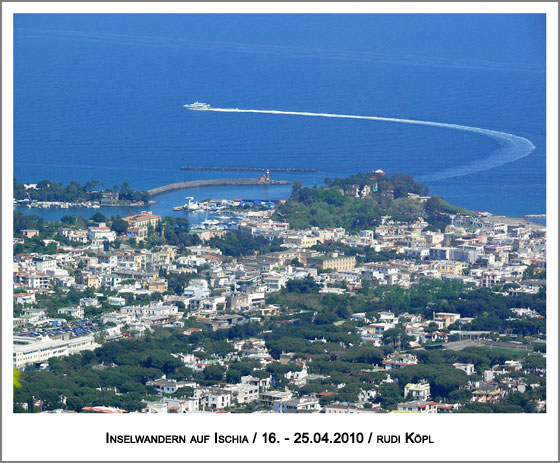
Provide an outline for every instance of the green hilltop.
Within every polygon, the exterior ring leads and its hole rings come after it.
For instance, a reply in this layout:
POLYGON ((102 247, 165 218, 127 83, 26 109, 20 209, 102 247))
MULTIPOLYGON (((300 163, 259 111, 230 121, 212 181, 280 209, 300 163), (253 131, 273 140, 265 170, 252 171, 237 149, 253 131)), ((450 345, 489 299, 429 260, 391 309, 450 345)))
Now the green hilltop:
POLYGON ((394 220, 402 222, 413 222, 422 216, 429 224, 429 230, 443 230, 450 222, 449 214, 463 213, 474 214, 474 212, 448 203, 440 196, 429 196, 429 187, 415 181, 409 174, 397 174, 390 177, 379 171, 371 173, 360 173, 345 178, 325 179, 325 186, 309 188, 301 186, 301 182, 294 182, 290 198, 284 203, 278 206, 273 218, 278 219, 286 219, 295 230, 314 226, 322 228, 341 227, 350 232, 366 229, 379 225, 383 216, 389 216, 394 220))

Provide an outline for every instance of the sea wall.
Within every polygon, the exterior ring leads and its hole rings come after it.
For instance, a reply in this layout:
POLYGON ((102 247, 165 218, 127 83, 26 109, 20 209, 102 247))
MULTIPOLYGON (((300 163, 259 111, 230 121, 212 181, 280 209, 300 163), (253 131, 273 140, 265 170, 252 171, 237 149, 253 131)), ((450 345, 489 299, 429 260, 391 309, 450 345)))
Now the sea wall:
POLYGON ((225 179, 197 180, 174 183, 154 188, 155 189, 147 190, 151 197, 179 190, 193 188, 212 186, 233 186, 237 185, 241 186, 248 185, 287 185, 291 183, 287 181, 275 180, 266 181, 262 178, 258 177, 256 178, 247 178, 225 179))

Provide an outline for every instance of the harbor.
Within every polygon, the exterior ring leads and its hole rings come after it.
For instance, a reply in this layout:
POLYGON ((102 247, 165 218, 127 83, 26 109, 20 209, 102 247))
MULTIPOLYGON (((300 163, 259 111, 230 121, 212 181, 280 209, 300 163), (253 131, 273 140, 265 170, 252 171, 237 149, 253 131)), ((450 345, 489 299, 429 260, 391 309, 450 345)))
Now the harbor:
POLYGON ((197 201, 191 196, 185 198, 187 201, 184 205, 171 208, 177 212, 184 212, 190 217, 194 214, 204 214, 204 220, 199 220, 196 228, 200 229, 213 230, 236 229, 239 221, 249 217, 269 217, 274 210, 279 201, 275 200, 241 199, 237 198, 232 200, 224 199, 209 199, 201 201, 197 201))
POLYGON ((37 215, 48 221, 60 220, 64 215, 74 215, 88 217, 97 212, 103 213, 106 217, 119 216, 123 217, 137 213, 149 207, 152 212, 162 216, 187 217, 191 224, 197 225, 207 217, 211 218, 214 213, 220 212, 224 209, 221 200, 211 199, 209 204, 205 203, 208 198, 223 198, 227 201, 231 201, 230 210, 237 210, 246 209, 245 205, 256 200, 248 200, 244 198, 259 198, 262 203, 278 203, 278 201, 289 197, 289 183, 269 188, 265 184, 252 182, 246 185, 233 184, 220 187, 218 194, 214 184, 209 184, 210 188, 204 186, 194 187, 184 190, 178 189, 162 193, 150 201, 150 205, 105 205, 95 202, 88 204, 68 204, 68 208, 57 204, 46 205, 35 203, 29 208, 30 204, 22 204, 14 202, 14 212, 20 212, 37 215), (186 208, 184 206, 188 201, 185 196, 192 197, 191 206, 186 208), (241 206, 235 207, 238 198, 243 198, 241 206), (199 206, 193 205, 195 199, 199 202, 199 206))
POLYGON ((223 199, 210 199, 202 201, 195 201, 193 197, 190 196, 185 198, 187 201, 184 205, 173 207, 173 211, 194 212, 207 211, 216 212, 238 208, 249 208, 270 209, 274 209, 278 201, 274 200, 232 199, 234 200, 223 199))

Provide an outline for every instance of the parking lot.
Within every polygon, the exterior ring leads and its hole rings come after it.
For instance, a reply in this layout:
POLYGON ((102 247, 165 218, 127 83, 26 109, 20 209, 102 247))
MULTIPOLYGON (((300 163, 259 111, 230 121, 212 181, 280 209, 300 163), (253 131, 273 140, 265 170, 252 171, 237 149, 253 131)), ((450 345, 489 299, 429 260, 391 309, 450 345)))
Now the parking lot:
POLYGON ((68 338, 83 336, 100 331, 107 328, 109 326, 90 322, 92 321, 83 320, 85 321, 79 321, 67 322, 62 325, 59 321, 55 326, 54 322, 50 321, 30 329, 23 329, 15 332, 14 334, 18 336, 26 336, 31 337, 48 336, 53 339, 60 338, 68 338))

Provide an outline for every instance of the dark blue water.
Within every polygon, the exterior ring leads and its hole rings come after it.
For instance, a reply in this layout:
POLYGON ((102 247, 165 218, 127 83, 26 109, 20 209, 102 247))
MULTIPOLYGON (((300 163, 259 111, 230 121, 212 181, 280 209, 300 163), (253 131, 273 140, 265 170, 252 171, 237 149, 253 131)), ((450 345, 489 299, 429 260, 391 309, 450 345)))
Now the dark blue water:
MULTIPOLYGON (((292 167, 321 169, 319 174, 273 174, 273 178, 303 181, 304 185, 322 184, 325 177, 345 176, 355 172, 381 168, 389 174, 405 172, 421 179, 453 167, 485 160, 497 147, 496 141, 482 135, 441 128, 372 121, 186 111, 182 105, 199 100, 216 107, 336 113, 403 118, 452 123, 501 131, 528 138, 537 148, 527 157, 476 173, 429 182, 431 191, 461 206, 513 216, 545 212, 545 15, 26 15, 15 15, 14 68, 14 176, 21 181, 32 183, 45 178, 63 182, 97 179, 110 186, 126 181, 138 190, 183 180, 254 175, 234 172, 182 172, 180 165, 292 167)), ((209 197, 282 198, 289 196, 290 187, 207 188, 173 193, 159 198, 152 210, 165 216, 188 195, 200 199, 209 197)))

